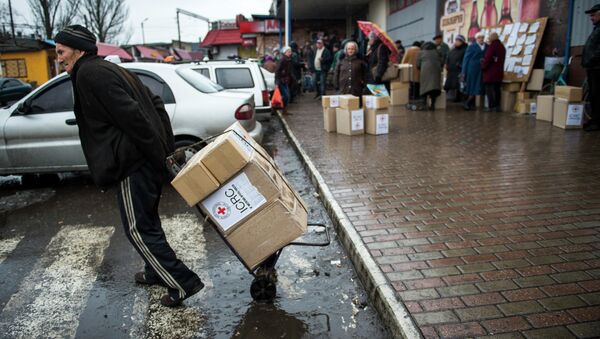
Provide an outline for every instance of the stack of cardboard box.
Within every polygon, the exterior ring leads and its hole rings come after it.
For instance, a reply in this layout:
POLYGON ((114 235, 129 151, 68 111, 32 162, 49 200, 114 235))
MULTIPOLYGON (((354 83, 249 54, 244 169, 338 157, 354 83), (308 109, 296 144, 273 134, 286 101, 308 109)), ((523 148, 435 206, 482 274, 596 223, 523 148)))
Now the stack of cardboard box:
POLYGON ((366 95, 362 97, 365 110, 365 130, 367 134, 377 135, 389 133, 389 115, 388 108, 390 104, 390 97, 386 96, 376 96, 366 95))
POLYGON ((537 100, 535 97, 535 93, 529 92, 517 92, 516 95, 516 103, 514 109, 516 113, 527 114, 531 113, 533 114, 537 113, 537 100))
POLYGON ((410 82, 412 81, 413 73, 412 64, 400 64, 396 66, 400 69, 400 75, 398 79, 394 81, 390 82, 390 97, 392 106, 399 106, 408 104, 409 100, 409 96, 410 82))
POLYGON ((582 103, 582 88, 569 86, 556 86, 555 88, 553 110, 553 117, 552 121, 554 126, 565 129, 574 129, 582 127, 583 121, 584 103, 582 103))
POLYGON ((324 113, 324 127, 326 131, 331 132, 335 131, 339 134, 350 135, 360 135, 365 133, 374 135, 387 134, 389 131, 389 114, 388 109, 390 105, 390 96, 378 96, 366 95, 362 97, 363 104, 364 108, 361 108, 360 98, 352 95, 336 95, 334 96, 322 96, 322 102, 324 113))
POLYGON ((306 232, 307 226, 307 208, 304 202, 291 186, 266 151, 251 138, 241 125, 235 123, 226 132, 193 156, 173 180, 172 185, 190 206, 198 204, 200 208, 211 220, 248 268, 253 269, 278 250, 306 232))
POLYGON ((515 82, 505 83, 502 85, 501 96, 501 110, 505 112, 510 112, 515 111, 522 114, 528 114, 530 113, 535 114, 537 111, 537 102, 536 97, 538 92, 542 90, 544 77, 544 69, 534 69, 525 88, 528 92, 522 92, 521 89, 524 83, 520 82, 515 82))

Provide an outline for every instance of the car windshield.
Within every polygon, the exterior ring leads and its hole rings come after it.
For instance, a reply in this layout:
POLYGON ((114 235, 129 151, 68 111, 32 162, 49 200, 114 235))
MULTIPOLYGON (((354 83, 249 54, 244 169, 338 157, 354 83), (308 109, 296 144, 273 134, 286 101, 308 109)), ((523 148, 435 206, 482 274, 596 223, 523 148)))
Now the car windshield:
POLYGON ((177 68, 176 73, 192 86, 198 90, 204 93, 215 93, 224 90, 223 87, 213 82, 209 79, 197 72, 190 68, 177 68))

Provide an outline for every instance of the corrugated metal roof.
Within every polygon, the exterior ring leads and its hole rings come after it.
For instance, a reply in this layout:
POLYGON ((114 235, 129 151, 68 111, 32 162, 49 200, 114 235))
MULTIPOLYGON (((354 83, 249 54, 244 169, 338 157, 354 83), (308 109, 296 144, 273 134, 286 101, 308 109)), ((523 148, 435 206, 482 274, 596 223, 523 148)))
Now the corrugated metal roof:
POLYGON ((575 0, 574 5, 574 10, 572 23, 571 42, 571 46, 580 46, 584 45, 588 37, 592 31, 594 26, 592 24, 588 14, 585 14, 585 11, 589 9, 599 2, 598 0, 575 0))

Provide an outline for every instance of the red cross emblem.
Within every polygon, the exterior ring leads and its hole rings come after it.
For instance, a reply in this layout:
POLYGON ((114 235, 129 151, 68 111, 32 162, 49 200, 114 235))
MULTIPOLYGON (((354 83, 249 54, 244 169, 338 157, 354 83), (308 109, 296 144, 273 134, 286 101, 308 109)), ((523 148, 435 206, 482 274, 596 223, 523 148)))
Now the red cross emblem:
POLYGON ((222 215, 224 215, 226 212, 227 211, 225 207, 218 207, 217 210, 217 214, 222 215))
POLYGON ((228 204, 224 202, 219 202, 214 205, 212 209, 214 217, 220 219, 225 219, 229 217, 231 213, 230 209, 228 204))

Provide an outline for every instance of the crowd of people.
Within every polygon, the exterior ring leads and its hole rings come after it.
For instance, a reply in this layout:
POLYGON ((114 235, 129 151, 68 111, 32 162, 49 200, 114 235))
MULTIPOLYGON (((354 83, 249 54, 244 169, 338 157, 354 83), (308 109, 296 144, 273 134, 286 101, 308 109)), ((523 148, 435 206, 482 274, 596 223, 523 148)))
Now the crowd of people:
MULTIPOLYGON (((491 34, 486 44, 483 34, 479 34, 468 46, 465 38, 461 35, 456 36, 452 49, 444 42, 442 35, 435 35, 431 41, 415 41, 410 48, 405 48, 399 40, 395 42, 398 51, 395 63, 411 64, 413 67, 410 90, 410 98, 430 103, 428 108, 433 110, 443 88, 455 102, 462 102, 465 110, 474 109, 476 96, 486 95, 489 104, 486 110, 495 111, 500 110, 500 85, 502 81, 505 50, 498 38, 497 34, 491 34), (445 68, 447 72, 446 81, 442 85, 442 73, 445 68), (427 68, 427 72, 420 71, 427 68)), ((389 89, 389 83, 383 77, 390 60, 391 50, 374 32, 368 36, 368 41, 365 52, 361 52, 361 48, 354 37, 326 44, 322 39, 317 39, 314 44, 306 42, 302 49, 294 42, 280 50, 275 48, 272 54, 265 56, 263 60, 263 67, 275 74, 276 83, 281 93, 285 108, 302 92, 315 91, 315 99, 325 95, 329 76, 330 75, 336 94, 351 94, 357 96, 367 93, 366 84, 380 84, 389 89)), ((284 115, 289 113, 284 108, 284 115)))

